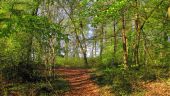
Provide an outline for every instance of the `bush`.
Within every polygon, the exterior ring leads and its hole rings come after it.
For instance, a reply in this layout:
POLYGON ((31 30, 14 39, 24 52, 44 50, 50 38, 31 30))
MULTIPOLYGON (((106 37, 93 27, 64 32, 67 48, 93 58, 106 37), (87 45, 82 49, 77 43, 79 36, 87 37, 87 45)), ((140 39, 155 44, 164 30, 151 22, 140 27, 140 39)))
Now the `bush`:
POLYGON ((139 70, 140 74, 141 80, 148 81, 153 81, 157 79, 156 76, 156 70, 152 69, 147 70, 147 68, 142 68, 139 70))
POLYGON ((26 64, 22 62, 21 61, 18 65, 14 65, 6 67, 2 69, 2 74, 5 79, 11 81, 15 81, 26 82, 30 82, 39 81, 40 79, 40 71, 37 69, 41 66, 36 64, 30 63, 31 64, 26 64))
POLYGON ((138 77, 142 80, 147 81, 153 81, 158 80, 162 78, 168 78, 169 73, 168 75, 167 73, 169 72, 168 68, 169 70, 169 65, 159 64, 149 64, 146 66, 141 66, 137 72, 138 73, 138 77))
POLYGON ((44 81, 32 83, 33 82, 28 83, 30 82, 24 83, 15 83, 8 85, 11 87, 6 87, 2 90, 0 90, 0 96, 56 96, 56 95, 58 96, 58 94, 60 95, 69 90, 69 86, 68 81, 67 81, 63 79, 58 78, 52 81, 47 82, 45 81, 44 83, 44 81), (15 94, 17 93, 17 95, 13 95, 15 94))
POLYGON ((98 72, 100 71, 100 76, 97 77, 97 79, 94 79, 99 83, 97 84, 104 85, 111 85, 113 90, 116 95, 121 96, 128 95, 137 90, 139 90, 135 88, 137 87, 132 87, 138 85, 139 82, 142 81, 153 81, 163 77, 160 76, 164 76, 164 79, 166 76, 168 71, 166 70, 170 67, 166 67, 169 65, 163 65, 159 64, 159 66, 157 65, 138 66, 136 67, 128 67, 130 68, 125 70, 122 66, 104 66, 100 67, 99 71, 98 72))
POLYGON ((122 66, 117 67, 109 66, 111 67, 106 67, 102 69, 99 69, 99 71, 101 70, 103 71, 99 73, 101 73, 100 76, 99 76, 95 79, 98 84, 102 86, 105 85, 111 85, 113 90, 115 94, 119 96, 120 94, 120 96, 129 94, 131 93, 133 89, 132 85, 137 78, 136 74, 132 74, 136 72, 134 72, 130 70, 125 70, 122 68, 120 67, 122 66))
POLYGON ((97 57, 93 58, 88 58, 88 60, 89 66, 94 67, 100 67, 98 66, 102 65, 102 61, 100 57, 97 57))

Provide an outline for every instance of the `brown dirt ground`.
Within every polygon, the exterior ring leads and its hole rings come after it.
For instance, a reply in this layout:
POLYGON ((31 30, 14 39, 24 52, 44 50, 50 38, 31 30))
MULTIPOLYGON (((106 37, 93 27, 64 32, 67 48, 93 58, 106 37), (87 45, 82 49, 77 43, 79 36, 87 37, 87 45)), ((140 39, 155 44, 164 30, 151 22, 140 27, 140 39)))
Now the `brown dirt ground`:
POLYGON ((146 91, 145 96, 170 96, 170 85, 169 85, 165 82, 152 82, 144 84, 144 88, 146 88, 146 91))
POLYGON ((59 68, 58 70, 57 68, 57 72, 61 73, 59 74, 61 75, 67 80, 68 80, 70 87, 71 87, 69 91, 63 94, 62 96, 102 96, 99 93, 99 87, 98 85, 93 82, 95 81, 90 80, 90 76, 89 74, 90 70, 82 69, 73 69, 59 68))

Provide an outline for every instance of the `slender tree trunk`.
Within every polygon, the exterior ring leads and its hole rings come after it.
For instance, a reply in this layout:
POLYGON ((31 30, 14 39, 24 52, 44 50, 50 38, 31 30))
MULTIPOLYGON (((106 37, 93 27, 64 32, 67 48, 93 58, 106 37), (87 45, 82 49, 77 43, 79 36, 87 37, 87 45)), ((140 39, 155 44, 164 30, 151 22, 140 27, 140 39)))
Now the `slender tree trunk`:
POLYGON ((116 54, 117 48, 117 40, 116 27, 116 21, 114 20, 113 30, 114 38, 114 56, 116 54))
POLYGON ((55 52, 56 54, 55 49, 56 38, 54 34, 51 39, 51 45, 52 43, 51 48, 51 58, 52 56, 51 60, 51 64, 54 66, 56 59, 55 60, 56 56, 55 52))
POLYGON ((123 49, 123 62, 126 68, 128 65, 128 53, 127 48, 128 50, 127 45, 127 39, 126 35, 125 22, 125 17, 123 12, 122 19, 122 35, 123 49))
POLYGON ((113 55, 114 53, 113 58, 113 62, 112 63, 114 64, 116 56, 117 46, 117 40, 116 27, 116 20, 114 19, 113 25, 113 29, 114 41, 114 48, 113 51, 114 51, 113 55))
POLYGON ((83 26, 82 21, 80 21, 80 25, 81 31, 80 29, 82 36, 83 41, 81 45, 82 46, 84 47, 81 49, 83 49, 83 53, 84 61, 86 65, 87 66, 88 66, 87 53, 87 48, 85 35, 83 31, 83 26), (85 46, 83 46, 83 45, 84 45, 85 46))
MULTIPOLYGON (((74 27, 74 31, 75 33, 76 39, 80 46, 80 48, 83 54, 84 60, 85 65, 88 66, 87 55, 85 50, 87 49, 84 49, 81 41, 80 40, 78 33, 78 31, 82 31, 83 30, 79 30, 77 27, 79 26, 77 26, 75 21, 73 17, 73 10, 72 6, 70 11, 72 12, 69 13, 66 8, 62 5, 60 0, 57 0, 58 3, 63 9, 70 19, 74 27)), ((79 27, 81 28, 81 24, 79 27)), ((80 22, 79 21, 79 23, 80 23, 80 22)), ((85 44, 85 46, 86 46, 86 45, 85 44)))
POLYGON ((102 32, 100 43, 100 56, 102 59, 103 47, 104 35, 104 25, 102 23, 101 30, 101 34, 102 32))
POLYGON ((69 41, 65 41, 65 57, 68 58, 69 54, 69 46, 68 48, 69 44, 69 41))
MULTIPOLYGON (((135 51, 134 56, 135 60, 134 58, 136 64, 139 64, 139 52, 140 38, 140 32, 141 34, 140 24, 139 15, 137 11, 135 23, 136 31, 136 40, 135 49, 134 53, 135 51)), ((138 12, 138 0, 136 0, 136 6, 138 12)))
POLYGON ((95 50, 95 54, 93 55, 97 56, 97 42, 96 39, 94 44, 96 45, 94 45, 95 49, 93 50, 95 50))
POLYGON ((75 57, 79 57, 77 58, 81 57, 79 55, 79 44, 78 40, 76 40, 75 53, 75 57))
POLYGON ((88 66, 88 62, 86 52, 84 49, 79 37, 77 33, 77 29, 75 27, 75 32, 76 38, 80 46, 80 48, 82 52, 84 60, 85 66, 88 66))
POLYGON ((144 61, 144 65, 148 64, 147 63, 147 56, 146 49, 147 51, 146 46, 146 41, 144 37, 143 43, 144 41, 143 45, 144 49, 144 57, 143 55, 144 61))
POLYGON ((95 44, 93 40, 92 44, 91 55, 92 59, 94 56, 94 50, 95 44))

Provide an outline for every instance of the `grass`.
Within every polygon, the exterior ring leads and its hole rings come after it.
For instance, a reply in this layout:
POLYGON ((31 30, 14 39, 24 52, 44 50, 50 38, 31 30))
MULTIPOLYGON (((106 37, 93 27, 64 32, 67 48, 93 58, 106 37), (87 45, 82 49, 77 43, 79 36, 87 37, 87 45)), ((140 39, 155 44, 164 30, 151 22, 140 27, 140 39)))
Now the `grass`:
MULTIPOLYGON (((87 68, 87 66, 85 66, 84 61, 84 59, 83 58, 79 58, 71 57, 71 58, 57 57, 56 60, 56 65, 54 66, 63 67, 67 67, 72 68, 70 67, 77 68, 87 68)), ((93 68, 101 65, 98 65, 102 62, 101 61, 99 57, 95 58, 88 58, 88 64, 89 64, 88 68, 93 68)))
POLYGON ((57 57, 56 60, 56 66, 63 67, 72 67, 76 68, 74 67, 80 68, 84 67, 84 62, 82 58, 73 58, 75 57, 69 58, 57 57))

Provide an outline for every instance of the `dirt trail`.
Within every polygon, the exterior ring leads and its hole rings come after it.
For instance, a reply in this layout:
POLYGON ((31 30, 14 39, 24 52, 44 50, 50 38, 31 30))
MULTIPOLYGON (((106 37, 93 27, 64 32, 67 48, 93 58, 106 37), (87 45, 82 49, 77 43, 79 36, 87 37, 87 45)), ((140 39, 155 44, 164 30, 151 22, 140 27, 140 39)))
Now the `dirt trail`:
POLYGON ((67 92, 63 95, 61 96, 100 96, 99 93, 99 87, 98 85, 93 82, 95 81, 90 80, 90 77, 89 72, 91 71, 84 69, 72 69, 60 68, 56 70, 58 71, 57 72, 67 80, 68 80, 69 83, 71 88, 70 91, 67 92))

